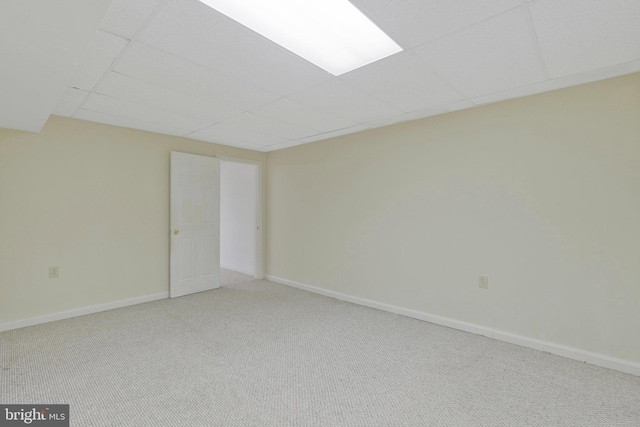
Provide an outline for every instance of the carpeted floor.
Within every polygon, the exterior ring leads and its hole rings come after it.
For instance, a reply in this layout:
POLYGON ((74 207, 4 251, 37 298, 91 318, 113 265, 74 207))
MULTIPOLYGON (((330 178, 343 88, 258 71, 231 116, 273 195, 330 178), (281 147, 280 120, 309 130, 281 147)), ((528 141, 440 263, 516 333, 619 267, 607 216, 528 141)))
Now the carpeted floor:
POLYGON ((220 270, 220 280, 221 286, 226 286, 243 283, 254 280, 253 276, 222 268, 220 270))
POLYGON ((222 281, 229 284, 220 289, 170 300, 164 300, 7 332, 0 334, 0 403, 70 403, 72 426, 400 426, 607 426, 640 426, 640 378, 447 328, 343 302, 230 272, 222 281))

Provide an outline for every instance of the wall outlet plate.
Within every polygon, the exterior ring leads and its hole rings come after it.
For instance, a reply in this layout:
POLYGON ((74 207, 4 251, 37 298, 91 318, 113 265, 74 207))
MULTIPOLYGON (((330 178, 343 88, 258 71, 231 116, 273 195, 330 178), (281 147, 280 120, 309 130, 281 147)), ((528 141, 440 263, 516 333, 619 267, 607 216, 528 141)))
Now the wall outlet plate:
POLYGON ((489 285, 488 280, 489 282, 489 277, 485 275, 480 275, 479 280, 479 288, 486 289, 488 289, 489 285))
POLYGON ((59 267, 57 266, 51 266, 53 267, 49 267, 49 278, 58 278, 59 276, 59 267))

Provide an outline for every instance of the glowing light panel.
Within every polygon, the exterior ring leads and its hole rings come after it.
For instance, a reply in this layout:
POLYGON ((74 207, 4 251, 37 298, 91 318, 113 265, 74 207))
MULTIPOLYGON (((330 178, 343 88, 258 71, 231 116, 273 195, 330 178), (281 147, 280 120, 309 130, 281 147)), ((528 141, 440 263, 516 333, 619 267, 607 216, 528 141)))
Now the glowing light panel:
POLYGON ((209 6, 336 76, 391 55, 403 49, 347 0, 199 0, 209 6))

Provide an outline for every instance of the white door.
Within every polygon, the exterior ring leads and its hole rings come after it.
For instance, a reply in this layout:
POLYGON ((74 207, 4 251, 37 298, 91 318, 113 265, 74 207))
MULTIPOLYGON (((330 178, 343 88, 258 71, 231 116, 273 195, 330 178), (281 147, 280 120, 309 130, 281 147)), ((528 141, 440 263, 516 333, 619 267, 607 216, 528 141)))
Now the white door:
POLYGON ((170 207, 170 294, 171 298, 220 287, 220 170, 219 159, 171 151, 170 207))

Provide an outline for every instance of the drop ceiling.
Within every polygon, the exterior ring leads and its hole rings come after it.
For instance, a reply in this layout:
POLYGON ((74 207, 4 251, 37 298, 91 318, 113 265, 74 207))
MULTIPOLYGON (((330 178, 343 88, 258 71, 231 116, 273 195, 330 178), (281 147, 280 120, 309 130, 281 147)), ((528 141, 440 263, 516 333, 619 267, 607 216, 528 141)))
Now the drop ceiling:
MULTIPOLYGON (((262 151, 270 151, 360 131, 640 71, 640 0, 352 0, 353 4, 395 40, 405 51, 336 77, 195 0, 114 0, 74 72, 70 74, 51 114, 70 117, 262 151)), ((11 67, 29 67, 16 61, 11 67)))

